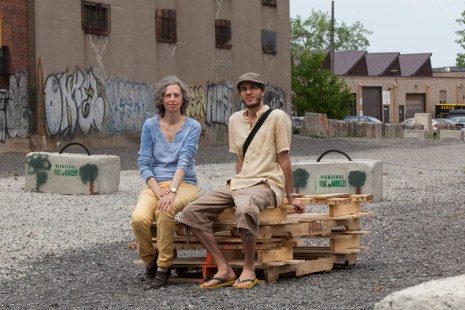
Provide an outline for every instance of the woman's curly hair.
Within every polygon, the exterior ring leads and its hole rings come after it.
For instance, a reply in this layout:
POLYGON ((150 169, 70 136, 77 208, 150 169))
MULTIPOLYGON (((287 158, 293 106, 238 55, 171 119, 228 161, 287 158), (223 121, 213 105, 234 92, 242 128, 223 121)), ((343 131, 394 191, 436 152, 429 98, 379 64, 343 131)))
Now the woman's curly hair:
POLYGON ((185 115, 185 112, 190 103, 190 97, 189 92, 187 87, 176 75, 171 75, 164 78, 157 83, 155 90, 155 97, 154 95, 155 102, 155 106, 158 111, 158 114, 163 118, 165 113, 165 108, 163 104, 163 98, 165 94, 167 86, 172 85, 177 85, 180 87, 182 96, 182 102, 180 111, 182 115, 185 115))

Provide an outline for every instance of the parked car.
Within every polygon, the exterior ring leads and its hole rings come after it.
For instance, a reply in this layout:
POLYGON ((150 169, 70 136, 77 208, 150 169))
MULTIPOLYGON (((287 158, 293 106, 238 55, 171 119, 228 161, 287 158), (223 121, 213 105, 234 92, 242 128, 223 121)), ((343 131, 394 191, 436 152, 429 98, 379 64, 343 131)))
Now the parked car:
MULTIPOLYGON (((436 134, 437 132, 438 127, 445 127, 448 125, 450 125, 450 123, 448 123, 446 124, 443 120, 445 119, 439 119, 439 122, 438 119, 432 119, 432 130, 433 134, 436 134)), ((407 119, 400 123, 402 123, 403 124, 412 125, 416 124, 414 122, 414 118, 410 118, 408 119, 407 119)))
POLYGON ((342 120, 352 122, 363 122, 378 123, 382 123, 381 121, 376 118, 369 116, 347 116, 342 120))
POLYGON ((449 119, 443 118, 437 118, 435 119, 439 124, 440 125, 444 125, 442 126, 447 127, 447 125, 450 125, 452 129, 460 130, 462 127, 459 126, 455 123, 449 119))
POLYGON ((456 117, 464 117, 465 115, 465 109, 457 109, 449 111, 448 115, 445 117, 448 119, 456 117))
POLYGON ((457 127, 459 127, 461 129, 465 127, 465 116, 457 116, 459 117, 455 117, 448 119, 451 121, 455 123, 457 127))

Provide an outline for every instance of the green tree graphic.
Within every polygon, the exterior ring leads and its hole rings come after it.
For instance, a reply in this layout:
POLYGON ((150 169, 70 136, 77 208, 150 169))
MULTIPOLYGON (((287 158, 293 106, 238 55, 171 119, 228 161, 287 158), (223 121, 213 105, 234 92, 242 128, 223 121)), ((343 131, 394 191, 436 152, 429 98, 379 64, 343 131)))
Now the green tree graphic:
POLYGON ((30 175, 36 174, 36 189, 35 187, 36 192, 40 192, 40 186, 46 183, 48 178, 48 172, 51 168, 51 164, 48 158, 48 154, 34 154, 26 157, 27 173, 30 175))
POLYGON ((310 175, 305 169, 299 168, 293 171, 293 187, 295 188, 295 192, 299 194, 300 188, 305 188, 307 183, 307 181, 310 175))
POLYGON ((361 194, 361 187, 363 187, 366 181, 366 173, 362 171, 351 171, 348 178, 349 182, 350 185, 355 187, 356 189, 356 194, 361 194))
POLYGON ((94 194, 94 182, 98 176, 98 167, 95 165, 90 164, 86 164, 86 165, 80 167, 79 172, 80 178, 81 176, 81 181, 85 184, 89 183, 89 190, 90 194, 94 194))

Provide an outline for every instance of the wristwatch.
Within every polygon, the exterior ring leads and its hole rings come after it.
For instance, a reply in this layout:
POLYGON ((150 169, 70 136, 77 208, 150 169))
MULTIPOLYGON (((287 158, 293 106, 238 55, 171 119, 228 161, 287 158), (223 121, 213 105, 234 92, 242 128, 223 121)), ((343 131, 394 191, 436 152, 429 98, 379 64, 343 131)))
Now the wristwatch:
POLYGON ((293 198, 298 197, 298 194, 294 193, 288 193, 290 194, 286 194, 286 198, 293 198))
POLYGON ((176 194, 177 190, 175 187, 171 187, 169 188, 170 192, 171 192, 176 194))

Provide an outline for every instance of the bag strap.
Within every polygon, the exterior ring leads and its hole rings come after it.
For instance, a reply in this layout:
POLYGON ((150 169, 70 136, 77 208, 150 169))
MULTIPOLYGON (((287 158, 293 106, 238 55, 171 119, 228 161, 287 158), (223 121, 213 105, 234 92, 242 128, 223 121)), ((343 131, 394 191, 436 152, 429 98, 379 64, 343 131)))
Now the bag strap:
POLYGON ((252 130, 249 134, 243 146, 243 158, 245 158, 245 155, 250 144, 255 135, 258 131, 268 116, 274 109, 270 108, 269 108, 258 120, 256 124, 252 130))

